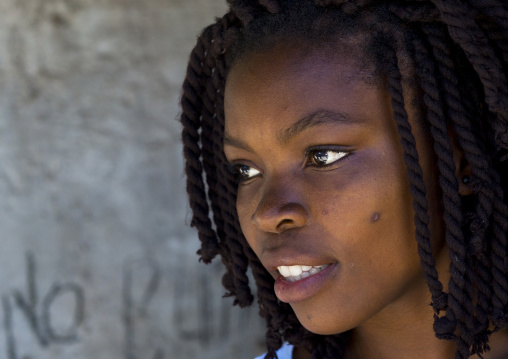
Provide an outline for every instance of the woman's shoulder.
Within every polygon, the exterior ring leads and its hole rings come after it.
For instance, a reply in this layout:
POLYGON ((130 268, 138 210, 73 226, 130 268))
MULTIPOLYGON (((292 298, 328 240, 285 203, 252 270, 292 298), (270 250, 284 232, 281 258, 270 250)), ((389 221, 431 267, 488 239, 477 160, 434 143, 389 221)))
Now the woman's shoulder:
MULTIPOLYGON (((285 343, 284 343, 282 347, 276 352, 277 354, 278 359, 291 359, 292 357, 293 347, 291 344, 285 343)), ((264 359, 265 355, 265 354, 262 355, 255 358, 256 359, 264 359)))

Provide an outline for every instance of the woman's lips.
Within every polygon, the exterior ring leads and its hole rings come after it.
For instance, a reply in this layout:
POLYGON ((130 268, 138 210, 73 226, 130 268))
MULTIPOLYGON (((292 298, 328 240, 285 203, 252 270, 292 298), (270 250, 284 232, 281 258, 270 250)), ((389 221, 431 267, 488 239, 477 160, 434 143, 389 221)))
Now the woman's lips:
POLYGON ((288 303, 292 303, 305 300, 311 297, 320 291, 333 273, 338 269, 338 263, 334 263, 327 266, 318 272, 309 276, 293 281, 288 280, 284 276, 280 275, 276 279, 274 287, 275 293, 279 300, 288 303))

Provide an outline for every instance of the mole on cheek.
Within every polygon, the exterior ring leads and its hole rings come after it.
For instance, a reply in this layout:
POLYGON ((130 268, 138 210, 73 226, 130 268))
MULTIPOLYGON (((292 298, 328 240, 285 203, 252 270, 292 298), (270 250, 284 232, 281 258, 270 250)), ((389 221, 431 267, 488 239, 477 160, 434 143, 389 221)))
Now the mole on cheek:
POLYGON ((371 217, 370 220, 371 223, 375 223, 375 222, 379 221, 380 217, 380 213, 378 212, 374 212, 371 217))

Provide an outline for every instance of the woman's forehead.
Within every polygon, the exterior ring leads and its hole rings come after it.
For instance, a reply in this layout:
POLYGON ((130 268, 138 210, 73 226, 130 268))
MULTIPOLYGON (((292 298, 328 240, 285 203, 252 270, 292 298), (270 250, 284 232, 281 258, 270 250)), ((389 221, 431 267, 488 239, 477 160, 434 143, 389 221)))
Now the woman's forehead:
POLYGON ((374 118, 374 108, 384 107, 387 100, 384 92, 377 87, 367 84, 363 79, 364 75, 353 59, 340 56, 328 57, 322 53, 314 53, 302 55, 292 50, 278 51, 256 54, 236 64, 229 76, 225 96, 225 128, 226 136, 240 137, 247 132, 252 135, 254 126, 262 133, 273 131, 274 133, 293 126, 294 122, 318 111, 337 114, 342 118, 354 118, 356 123, 365 118, 374 118))
POLYGON ((261 106, 264 100, 270 102, 277 99, 297 100, 297 96, 305 96, 308 91, 325 91, 324 81, 333 76, 337 81, 337 87, 356 78, 359 72, 352 59, 342 56, 336 56, 332 57, 322 53, 304 53, 298 49, 293 49, 282 46, 266 52, 253 54, 236 62, 228 76, 225 92, 225 105, 227 109, 232 101, 244 101, 246 106, 259 98, 261 106), (271 93, 276 96, 269 97, 271 93))
POLYGON ((374 66, 371 61, 360 55, 359 51, 352 52, 341 49, 333 49, 326 47, 294 46, 290 43, 285 43, 266 50, 243 56, 235 61, 229 73, 226 83, 226 96, 231 95, 230 88, 237 81, 245 81, 250 78, 261 78, 265 80, 275 77, 291 76, 293 79, 297 76, 303 79, 319 76, 340 76, 341 81, 347 82, 361 80, 370 84, 378 82, 375 75, 374 66))

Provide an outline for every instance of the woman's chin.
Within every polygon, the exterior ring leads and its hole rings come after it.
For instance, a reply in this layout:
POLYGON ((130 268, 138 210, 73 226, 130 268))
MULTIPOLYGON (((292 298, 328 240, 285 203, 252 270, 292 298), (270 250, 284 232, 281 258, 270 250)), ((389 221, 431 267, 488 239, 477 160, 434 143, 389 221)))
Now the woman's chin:
POLYGON ((354 328, 354 326, 340 325, 338 323, 343 323, 346 321, 336 320, 334 319, 333 321, 331 317, 325 318, 317 318, 307 314, 299 314, 295 310, 295 313, 301 325, 306 329, 311 332, 315 334, 322 335, 334 335, 339 334, 345 332, 354 328))

